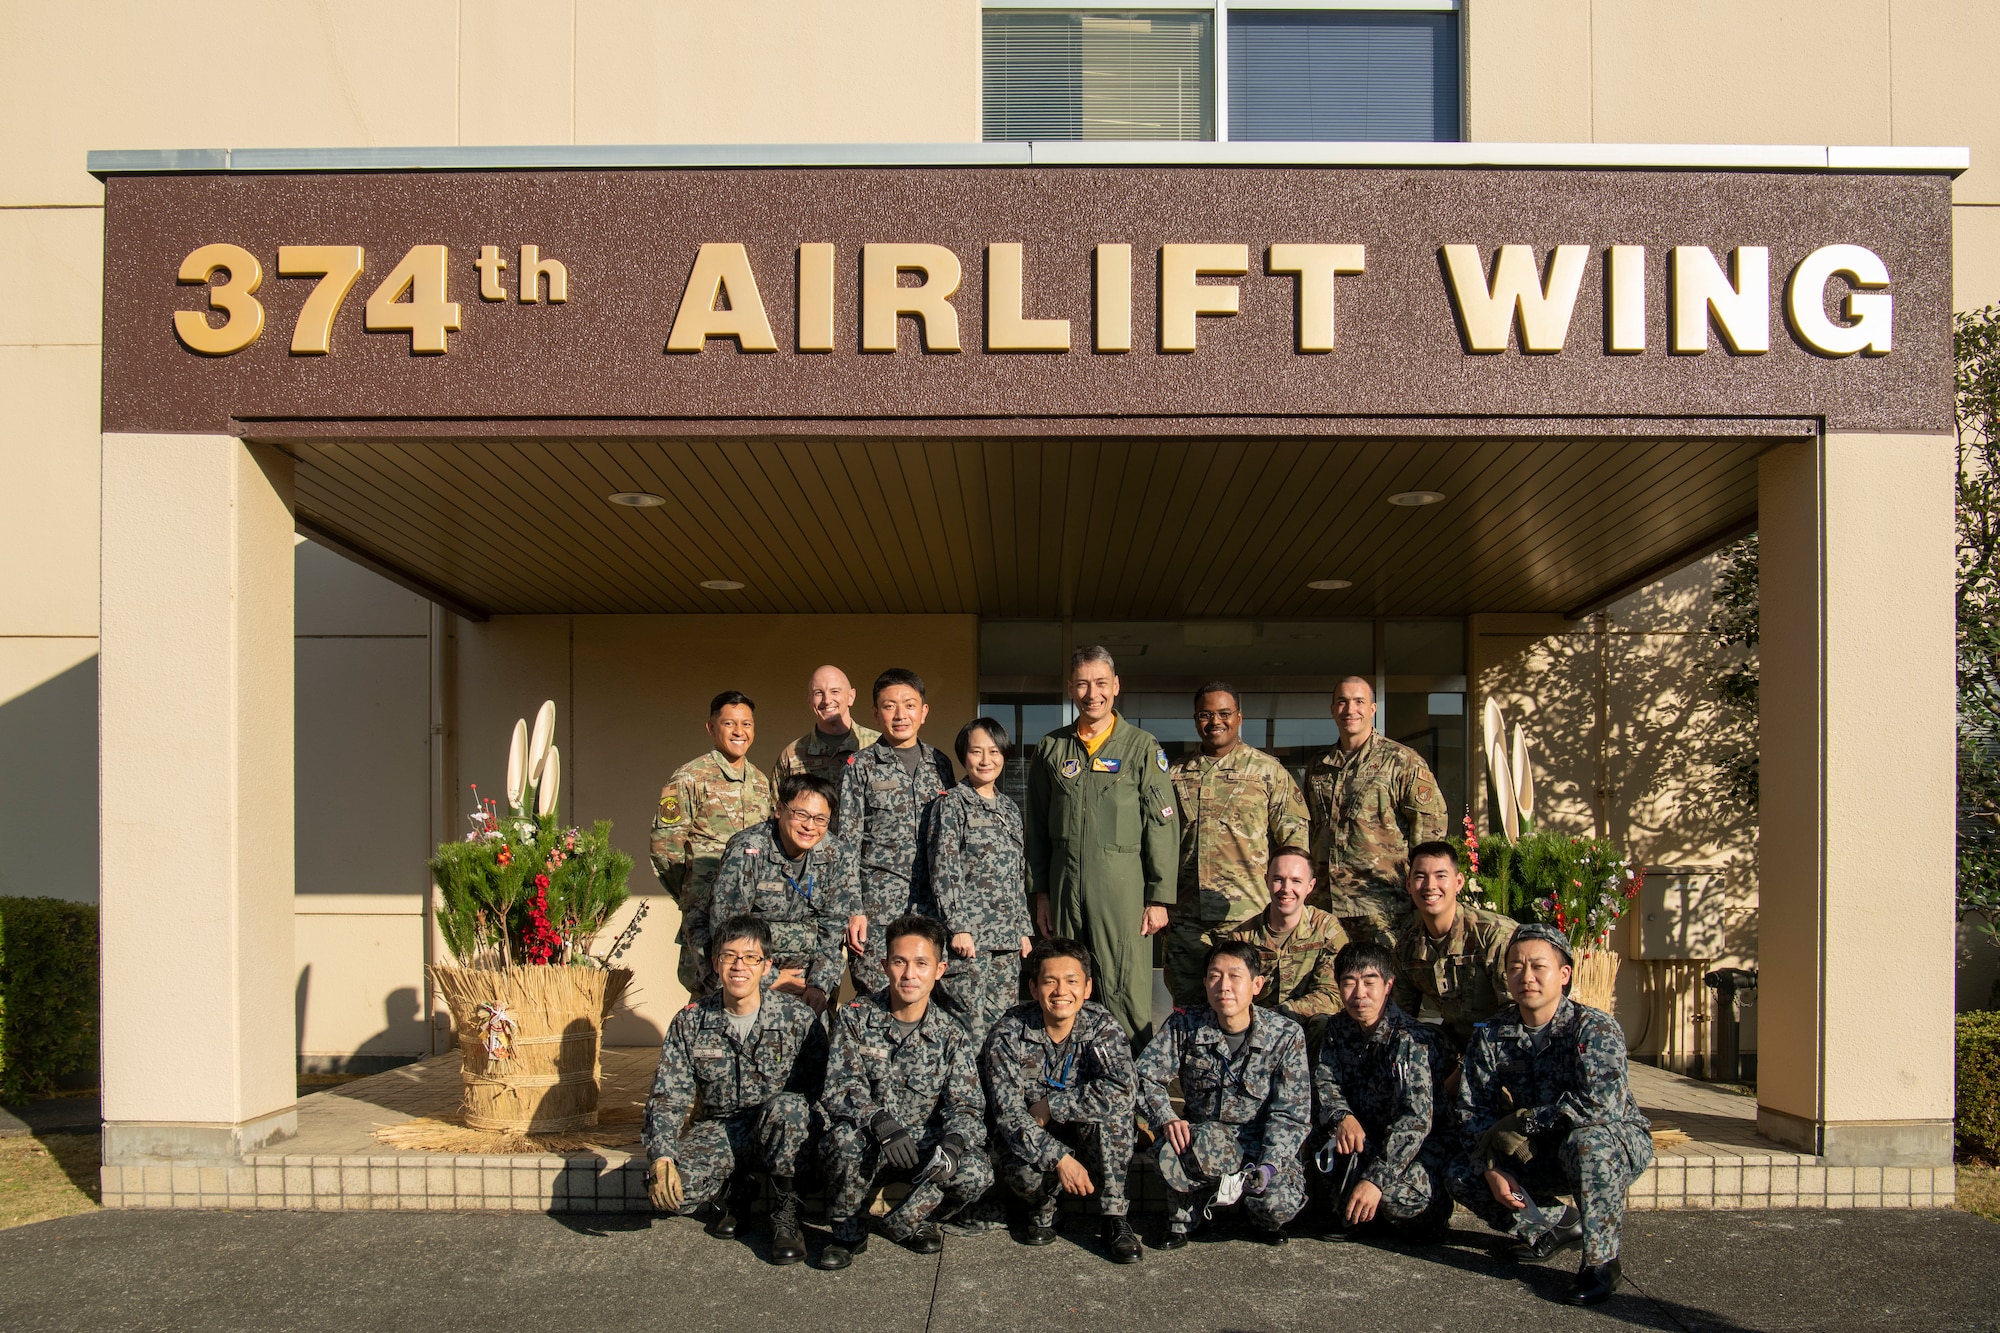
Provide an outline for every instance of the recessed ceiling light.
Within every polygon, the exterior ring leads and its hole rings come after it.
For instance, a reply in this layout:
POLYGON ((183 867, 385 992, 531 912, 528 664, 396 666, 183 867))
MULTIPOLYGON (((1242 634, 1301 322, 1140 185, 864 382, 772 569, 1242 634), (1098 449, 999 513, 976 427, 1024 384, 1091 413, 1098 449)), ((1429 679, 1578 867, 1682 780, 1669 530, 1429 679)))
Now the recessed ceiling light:
MULTIPOLYGON (((1308 582, 1307 587, 1312 590, 1325 591, 1343 590, 1352 587, 1352 581, 1341 579, 1322 579, 1308 582)), ((1314 636, 1296 635, 1294 637, 1312 637, 1314 636)))
POLYGON ((647 492, 630 491, 614 493, 607 497, 614 504, 635 508, 646 508, 662 506, 666 503, 665 498, 659 495, 647 492))
POLYGON ((1447 498, 1443 493, 1425 490, 1417 490, 1393 494, 1386 498, 1389 504, 1405 507, 1420 507, 1440 503, 1447 498))
POLYGON ((706 589, 717 591, 736 591, 745 587, 744 582, 723 578, 703 580, 699 586, 706 589))

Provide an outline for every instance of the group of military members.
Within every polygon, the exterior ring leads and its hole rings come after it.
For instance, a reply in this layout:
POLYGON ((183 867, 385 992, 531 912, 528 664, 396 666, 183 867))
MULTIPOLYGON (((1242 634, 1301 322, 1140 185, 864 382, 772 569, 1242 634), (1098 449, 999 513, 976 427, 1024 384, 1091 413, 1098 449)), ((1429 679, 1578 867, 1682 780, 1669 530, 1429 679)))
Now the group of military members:
POLYGON ((966 724, 955 743, 964 778, 918 734, 929 713, 921 678, 885 671, 872 691, 879 733, 853 722, 854 688, 831 666, 812 676, 813 729, 781 752, 774 782, 747 763, 755 707, 740 693, 717 696, 708 726, 715 749, 673 774, 653 828, 653 864, 682 910, 682 978, 695 998, 667 1035, 645 1129, 656 1206, 709 1214, 711 1231, 735 1233, 757 1170, 771 1180, 773 1259, 799 1260, 798 1173, 821 1171, 831 1236, 819 1264, 845 1268, 865 1248, 870 1198, 885 1181, 909 1186, 880 1224, 890 1237, 928 1253, 954 1230, 1004 1225, 987 1189, 998 1179, 1026 1208, 1025 1242, 1050 1243, 1063 1197, 1095 1197, 1109 1257, 1136 1263, 1143 1249, 1128 1220, 1127 1167, 1140 1140, 1168 1188, 1168 1220, 1153 1248, 1177 1249, 1214 1208, 1240 1204, 1251 1234, 1283 1244, 1286 1226, 1315 1200, 1319 1234, 1333 1240, 1390 1228, 1416 1240, 1442 1236, 1455 1201, 1516 1239, 1516 1257, 1538 1259, 1580 1242, 1585 1254, 1570 1299, 1594 1304, 1614 1289, 1625 1188, 1651 1158, 1649 1129, 1626 1085, 1624 1038, 1610 1017, 1569 1001, 1567 939, 1458 902, 1463 882, 1437 783, 1420 756, 1376 731, 1373 688, 1359 677, 1339 683, 1333 703, 1340 742, 1309 766, 1303 793, 1280 762, 1243 742, 1237 692, 1216 682, 1194 696, 1200 750, 1173 764, 1152 736, 1116 715, 1116 668, 1105 649, 1078 650, 1067 686, 1078 719, 1043 739, 1030 757, 1025 812, 996 788, 1011 738, 990 718, 966 724), (1151 996, 1154 934, 1176 1010, 1155 1032, 1151 996), (834 1007, 844 967, 858 998, 834 1007))

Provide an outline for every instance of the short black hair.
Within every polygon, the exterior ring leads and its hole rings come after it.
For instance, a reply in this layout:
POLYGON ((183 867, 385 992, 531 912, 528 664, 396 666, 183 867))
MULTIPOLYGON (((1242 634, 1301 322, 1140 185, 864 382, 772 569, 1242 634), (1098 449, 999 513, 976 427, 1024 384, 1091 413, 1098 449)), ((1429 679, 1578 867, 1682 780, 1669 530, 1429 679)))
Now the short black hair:
POLYGON ((948 945, 948 937, 943 924, 933 918, 915 913, 908 913, 890 922, 885 931, 885 947, 893 944, 896 940, 910 936, 920 936, 932 942, 935 954, 940 960, 944 959, 948 945))
POLYGON ((833 784, 815 774, 799 772, 786 774, 779 782, 777 788, 778 802, 781 807, 791 805, 796 798, 803 794, 816 794, 825 801, 830 813, 837 809, 838 798, 833 784))
POLYGON ((710 952, 712 957, 718 955, 722 947, 727 943, 745 939, 755 940, 768 958, 773 951, 773 941, 767 924, 764 919, 750 914, 738 914, 725 919, 713 932, 710 941, 710 952))
POLYGON ((1072 959, 1080 963, 1087 980, 1095 980, 1094 960, 1088 948, 1074 940, 1062 937, 1048 937, 1036 941, 1028 958, 1028 975, 1031 979, 1039 977, 1041 967, 1047 961, 1064 958, 1072 959))
POLYGON ((993 744, 1004 753, 1012 747, 1012 739, 1005 727, 995 719, 982 715, 965 724, 958 732, 954 744, 955 753, 961 766, 965 766, 973 732, 984 731, 993 744))
POLYGON ((742 706, 748 708, 754 715, 756 707, 753 700, 741 691, 735 690, 726 690, 714 696, 710 703, 709 716, 711 720, 717 717, 726 706, 742 706))
POLYGON ((898 685, 907 687, 915 691, 921 699, 927 699, 926 687, 922 678, 915 672, 906 668, 893 667, 883 671, 874 681, 871 700, 878 701, 885 690, 898 685))
POLYGON ((1420 858, 1444 858, 1450 862, 1455 871, 1461 868, 1459 853, 1453 844, 1444 840, 1430 840, 1418 844, 1409 852, 1406 864, 1412 869, 1420 858))
POLYGON ((1196 690, 1192 699, 1192 707, 1199 711, 1203 699, 1206 695, 1219 693, 1228 695, 1237 711, 1241 710, 1240 695, 1234 686, 1223 680, 1211 680, 1196 690))
POLYGON ((1203 962, 1204 975, 1222 957, 1232 957, 1241 961, 1253 977, 1262 974, 1262 959, 1256 946, 1245 940, 1224 939, 1211 946, 1206 952, 1203 962))
POLYGON ((1387 981, 1394 982, 1396 975, 1394 958, 1390 951, 1376 940, 1349 942, 1337 952, 1334 961, 1334 972, 1337 979, 1372 970, 1387 981))

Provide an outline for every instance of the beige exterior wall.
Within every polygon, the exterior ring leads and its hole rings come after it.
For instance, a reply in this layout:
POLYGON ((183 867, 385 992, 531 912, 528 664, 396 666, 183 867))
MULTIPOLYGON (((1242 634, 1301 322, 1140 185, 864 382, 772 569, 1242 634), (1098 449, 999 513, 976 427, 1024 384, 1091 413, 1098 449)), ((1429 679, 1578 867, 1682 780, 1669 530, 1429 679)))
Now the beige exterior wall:
POLYGON ((531 717, 545 698, 557 701, 563 813, 579 825, 610 818, 615 843, 634 858, 633 902, 609 929, 616 933, 643 897, 654 905, 627 960, 637 973, 630 1011, 616 1016, 607 1033, 613 1044, 656 1044, 686 996, 676 980, 678 912, 661 889, 648 861, 649 832, 661 789, 676 768, 710 748, 705 729, 708 700, 724 689, 740 689, 757 701, 757 736, 749 758, 767 773, 781 748, 812 725, 806 695, 810 672, 826 661, 841 666, 865 695, 856 716, 867 721, 869 682, 887 666, 907 666, 926 678, 931 714, 922 737, 948 751, 958 727, 975 715, 977 700, 977 622, 971 616, 565 616, 499 617, 486 624, 461 623, 458 634, 455 810, 471 811, 471 782, 488 794, 504 792, 506 749, 513 721, 531 717))

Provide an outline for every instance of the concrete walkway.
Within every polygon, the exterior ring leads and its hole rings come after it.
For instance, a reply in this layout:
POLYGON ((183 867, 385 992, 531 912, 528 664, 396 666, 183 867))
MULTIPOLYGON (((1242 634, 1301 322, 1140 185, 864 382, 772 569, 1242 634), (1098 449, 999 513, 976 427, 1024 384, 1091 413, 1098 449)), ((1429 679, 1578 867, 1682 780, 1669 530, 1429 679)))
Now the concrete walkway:
POLYGON ((1278 1251, 1223 1236, 1122 1268, 1101 1259, 1090 1231, 1072 1231, 1048 1250, 1027 1250, 1003 1233, 949 1240, 941 1257, 918 1257, 877 1237, 852 1269, 839 1274, 765 1264, 762 1243, 715 1242, 690 1220, 490 1213, 101 1212, 0 1232, 0 1328, 9 1332, 150 1330, 212 1333, 352 1328, 490 1333, 748 1329, 790 1333, 974 1333, 1087 1329, 1094 1333, 1218 1333, 1227 1330, 1415 1330, 1638 1328, 1698 1330, 1991 1331, 2000 1312, 2000 1226, 1968 1214, 1932 1210, 1847 1212, 1793 1211, 1634 1214, 1625 1241, 1628 1288, 1596 1312, 1552 1304, 1575 1266, 1570 1254, 1543 1268, 1518 1268, 1493 1258, 1495 1239, 1460 1222, 1449 1244, 1428 1250, 1328 1245, 1300 1238, 1278 1251))

